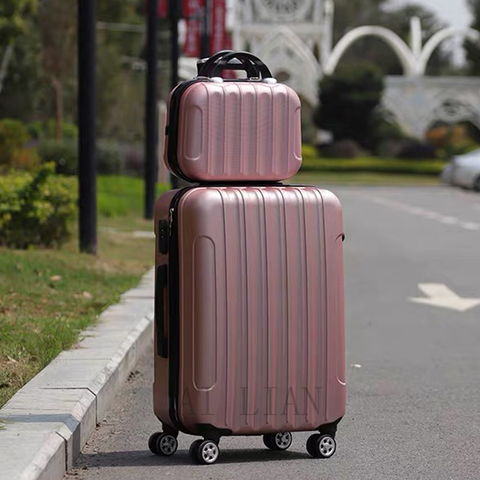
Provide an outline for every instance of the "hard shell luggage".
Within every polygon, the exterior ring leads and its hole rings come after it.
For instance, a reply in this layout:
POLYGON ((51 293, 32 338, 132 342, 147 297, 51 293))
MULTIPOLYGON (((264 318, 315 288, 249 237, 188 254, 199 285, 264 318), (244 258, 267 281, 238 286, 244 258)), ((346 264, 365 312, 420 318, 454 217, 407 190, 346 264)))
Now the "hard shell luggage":
POLYGON ((280 181, 290 178, 299 170, 301 163, 301 130, 300 101, 298 95, 289 87, 276 81, 262 61, 248 52, 222 52, 199 65, 199 77, 182 83, 172 91, 168 102, 166 135, 164 159, 168 168, 179 177, 191 182, 233 182, 280 181), (226 68, 245 69, 249 78, 233 81, 220 78, 221 72, 226 68))
POLYGON ((208 464, 218 459, 220 437, 227 435, 263 435, 265 445, 270 449, 283 450, 291 445, 293 431, 318 431, 307 441, 307 450, 314 457, 330 457, 336 450, 335 434, 337 425, 344 414, 346 399, 345 370, 344 298, 342 244, 344 237, 341 206, 337 198, 328 191, 306 186, 285 186, 279 184, 260 186, 196 186, 166 193, 157 201, 155 218, 156 240, 155 369, 154 392, 154 412, 163 424, 163 432, 152 435, 148 446, 155 454, 170 455, 176 451, 178 431, 204 437, 191 445, 190 454, 195 461, 208 464))

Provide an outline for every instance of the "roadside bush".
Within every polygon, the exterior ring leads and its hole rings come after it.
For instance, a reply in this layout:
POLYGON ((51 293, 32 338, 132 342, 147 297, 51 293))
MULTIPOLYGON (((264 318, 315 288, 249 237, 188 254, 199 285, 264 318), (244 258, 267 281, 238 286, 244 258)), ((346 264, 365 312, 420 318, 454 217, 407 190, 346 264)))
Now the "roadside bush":
POLYGON ((99 174, 112 175, 120 175, 125 172, 126 159, 124 150, 118 143, 103 140, 97 143, 97 166, 99 174))
POLYGON ((12 168, 19 169, 31 169, 38 165, 38 157, 35 150, 27 145, 31 138, 26 128, 22 122, 14 119, 4 119, 0 121, 0 166, 2 170, 8 170, 12 168))
POLYGON ((54 175, 54 164, 45 164, 34 174, 23 172, 13 172, 0 178, 0 245, 16 248, 25 249, 32 245, 50 247, 61 245, 69 237, 68 222, 74 215, 76 210, 76 183, 75 179, 54 175))
MULTIPOLYGON (((76 175, 78 172, 78 145, 76 140, 44 140, 38 145, 38 150, 42 163, 53 161, 55 163, 56 169, 56 173, 66 175, 76 175)), ((105 141, 99 141, 97 144, 97 157, 98 173, 108 175, 119 175, 126 172, 126 159, 124 151, 119 145, 113 142, 105 141)))
MULTIPOLYGON (((54 119, 50 119, 45 122, 43 121, 38 121, 28 124, 28 131, 32 138, 39 140, 55 139, 55 135, 56 125, 54 119)), ((66 122, 62 122, 61 139, 68 140, 75 140, 78 136, 78 127, 74 124, 66 122)))
POLYGON ((405 144, 401 149, 398 154, 398 158, 402 159, 415 160, 429 160, 437 158, 437 154, 435 146, 429 143, 415 140, 412 140, 405 143, 405 144))
POLYGON ((143 145, 135 145, 128 147, 125 151, 125 163, 126 173, 130 176, 135 176, 139 177, 143 176, 144 168, 144 152, 143 145))
POLYGON ((38 147, 38 152, 42 163, 51 162, 55 164, 56 173, 66 175, 75 175, 77 172, 78 156, 78 146, 76 140, 42 140, 38 147))
POLYGON ((320 128, 331 132, 336 141, 348 139, 354 140, 367 149, 374 149, 376 140, 376 130, 379 120, 378 108, 381 102, 385 86, 383 73, 376 65, 367 63, 346 66, 340 65, 332 75, 324 77, 320 83, 319 98, 319 104, 314 114, 314 122, 320 128))
POLYGON ((364 153, 362 149, 358 143, 352 140, 340 140, 329 145, 321 146, 320 151, 321 155, 327 158, 342 158, 349 159, 356 158, 360 156, 364 153))
POLYGON ((302 150, 303 152, 303 161, 301 171, 306 172, 363 173, 380 173, 391 174, 414 175, 425 175, 438 176, 445 166, 445 161, 432 159, 419 161, 414 161, 407 159, 399 159, 372 157, 360 157, 353 159, 322 158, 314 154, 314 149, 304 145, 302 150))

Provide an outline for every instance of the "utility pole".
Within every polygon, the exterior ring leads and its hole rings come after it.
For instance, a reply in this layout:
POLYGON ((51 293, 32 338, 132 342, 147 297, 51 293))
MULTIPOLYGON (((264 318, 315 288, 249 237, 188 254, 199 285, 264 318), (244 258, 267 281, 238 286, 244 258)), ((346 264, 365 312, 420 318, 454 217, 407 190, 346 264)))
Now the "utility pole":
POLYGON ((201 27, 200 48, 200 58, 207 58, 211 56, 211 34, 212 30, 211 21, 212 20, 211 9, 212 5, 211 4, 212 0, 204 0, 203 16, 202 21, 201 27))
POLYGON ((153 219, 154 215, 154 208, 158 158, 157 145, 157 84, 158 78, 157 65, 158 9, 158 0, 148 0, 147 17, 147 45, 146 52, 147 66, 146 85, 145 132, 146 136, 145 147, 145 219, 153 219))
POLYGON ((179 48, 179 39, 178 24, 180 17, 179 0, 169 0, 169 15, 171 35, 171 89, 175 88, 179 82, 179 74, 178 76, 179 64, 180 51, 179 48))
MULTIPOLYGON (((179 83, 179 59, 180 55, 179 44, 179 39, 178 24, 181 14, 179 0, 169 0, 169 15, 171 35, 171 87, 172 91, 179 83)), ((177 189, 179 186, 179 179, 173 174, 170 175, 172 188, 177 189)))
POLYGON ((79 235, 80 251, 91 254, 96 254, 97 246, 97 215, 96 192, 96 172, 97 168, 96 159, 95 114, 96 60, 95 56, 96 48, 96 27, 95 0, 78 0, 78 73, 79 81, 78 104, 79 139, 79 235))

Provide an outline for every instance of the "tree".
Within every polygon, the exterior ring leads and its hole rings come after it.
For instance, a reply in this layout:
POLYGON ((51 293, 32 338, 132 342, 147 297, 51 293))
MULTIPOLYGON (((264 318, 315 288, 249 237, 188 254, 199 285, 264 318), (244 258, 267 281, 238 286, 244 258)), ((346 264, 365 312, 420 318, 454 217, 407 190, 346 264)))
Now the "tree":
POLYGON ((37 0, 3 0, 0 4, 0 46, 4 47, 8 45, 17 38, 24 33, 27 27, 27 22, 28 14, 36 10, 37 4, 37 0))
MULTIPOLYGON (((477 42, 473 42, 470 40, 466 40, 465 45, 466 54, 467 60, 467 72, 471 75, 476 76, 480 76, 480 46, 477 42)), ((468 0, 468 4, 471 10, 473 17, 473 21, 470 27, 480 31, 480 0, 468 0)))
POLYGON ((384 80, 381 70, 374 65, 365 63, 356 65, 340 66, 334 74, 323 79, 320 85, 320 104, 314 115, 314 121, 318 127, 332 132, 336 141, 347 139, 354 140, 366 148, 372 148, 372 139, 375 134, 374 129, 377 122, 376 112, 380 104, 384 89, 384 80))
POLYGON ((54 93, 56 132, 56 139, 61 137, 64 108, 64 86, 66 78, 73 75, 76 56, 76 2, 61 0, 43 0, 39 10, 38 21, 40 29, 43 49, 43 56, 45 69, 54 93))
POLYGON ((36 10, 37 4, 37 0, 3 0, 0 4, 0 52, 2 52, 2 57, 0 65, 0 94, 2 90, 4 81, 7 74, 9 64, 12 58, 15 40, 25 32, 27 28, 28 18, 28 14, 36 10))

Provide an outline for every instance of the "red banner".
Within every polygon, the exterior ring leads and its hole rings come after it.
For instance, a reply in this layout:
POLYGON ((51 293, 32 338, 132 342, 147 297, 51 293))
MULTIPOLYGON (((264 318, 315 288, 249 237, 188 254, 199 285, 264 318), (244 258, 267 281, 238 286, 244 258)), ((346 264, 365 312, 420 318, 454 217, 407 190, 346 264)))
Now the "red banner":
POLYGON ((211 31, 211 43, 210 48, 212 54, 218 51, 228 49, 231 47, 231 43, 226 31, 226 0, 212 0, 211 23, 212 28, 211 31))
POLYGON ((200 44, 201 18, 205 0, 183 0, 183 7, 184 17, 186 21, 186 37, 183 49, 184 55, 192 57, 199 57, 200 53, 200 44))
MULTIPOLYGON (((183 50, 184 55, 192 57, 200 57, 200 39, 204 12, 205 0, 183 0, 183 7, 184 17, 186 21, 186 38, 183 50)), ((211 28, 210 53, 212 54, 218 51, 231 48, 231 39, 226 30, 226 0, 210 0, 210 21, 211 28)))
POLYGON ((158 18, 166 18, 168 14, 168 6, 169 0, 158 0, 158 18))
MULTIPOLYGON (((169 0, 158 0, 158 18, 166 18, 168 14, 168 6, 169 0)), ((148 9, 148 1, 150 0, 144 0, 144 13, 146 16, 148 9)))

